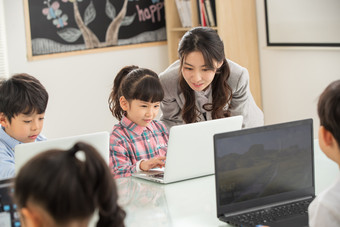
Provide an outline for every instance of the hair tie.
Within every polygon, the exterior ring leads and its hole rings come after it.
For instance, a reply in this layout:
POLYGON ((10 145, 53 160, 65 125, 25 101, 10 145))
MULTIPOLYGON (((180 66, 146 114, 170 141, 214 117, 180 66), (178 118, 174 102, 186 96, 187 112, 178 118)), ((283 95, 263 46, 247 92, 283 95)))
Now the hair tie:
POLYGON ((75 156, 79 161, 84 162, 86 161, 86 156, 84 151, 82 150, 80 150, 76 152, 75 155, 75 156))
POLYGON ((82 150, 80 150, 80 148, 78 144, 78 143, 74 145, 69 151, 71 153, 68 153, 72 156, 73 156, 79 160, 79 161, 84 162, 86 161, 86 156, 84 151, 82 150))

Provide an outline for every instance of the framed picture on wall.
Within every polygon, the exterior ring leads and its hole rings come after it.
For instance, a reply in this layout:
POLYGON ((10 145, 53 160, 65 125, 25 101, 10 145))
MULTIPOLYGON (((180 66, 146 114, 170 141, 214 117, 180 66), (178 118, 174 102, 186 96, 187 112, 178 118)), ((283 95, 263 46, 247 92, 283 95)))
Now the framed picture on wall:
POLYGON ((265 5, 267 40, 267 46, 311 46, 336 47, 340 46, 340 0, 265 0, 265 5))
POLYGON ((61 56, 104 51, 111 51, 123 48, 134 48, 142 46, 157 45, 162 45, 166 44, 166 34, 165 19, 164 0, 56 0, 24 0, 27 47, 28 59, 33 60, 57 56, 61 56))

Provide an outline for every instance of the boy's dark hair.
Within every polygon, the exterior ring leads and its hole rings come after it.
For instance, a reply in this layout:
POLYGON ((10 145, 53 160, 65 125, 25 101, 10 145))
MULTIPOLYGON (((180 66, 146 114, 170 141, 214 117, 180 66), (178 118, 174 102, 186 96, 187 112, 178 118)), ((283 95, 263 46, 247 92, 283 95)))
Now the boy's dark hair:
POLYGON ((320 125, 324 127, 324 128, 332 133, 339 146, 340 146, 340 80, 337 80, 328 85, 321 95, 320 95, 318 103, 318 113, 320 121, 320 125))
POLYGON ((44 113, 46 109, 48 101, 48 94, 44 86, 40 82, 39 80, 32 76, 24 73, 14 75, 8 79, 0 80, 0 113, 4 113, 10 123, 12 118, 19 114, 31 114, 36 111, 39 114, 44 113))
POLYGON ((70 150, 49 150, 39 154, 27 162, 21 169, 17 175, 14 186, 14 199, 19 208, 27 207, 28 200, 40 206, 50 214, 57 224, 61 226, 65 225, 71 221, 80 221, 89 219, 97 208, 99 215, 99 219, 97 223, 97 227, 119 227, 124 226, 125 211, 117 204, 118 194, 115 182, 107 165, 104 160, 94 147, 86 143, 78 142, 70 150), (79 152, 83 152, 86 160, 80 159, 75 155, 79 152))
POLYGON ((164 96, 164 92, 158 76, 154 71, 136 66, 132 65, 133 66, 127 66, 121 69, 115 77, 112 90, 108 100, 110 110, 115 117, 120 120, 124 114, 124 112, 120 105, 119 100, 121 96, 124 96, 126 100, 131 101, 135 99, 140 100, 147 102, 159 102, 163 100, 164 96))
MULTIPOLYGON (((232 91, 227 82, 230 75, 230 70, 229 65, 225 57, 224 46, 223 42, 215 30, 208 27, 195 27, 184 34, 179 44, 178 52, 180 59, 181 68, 183 67, 184 61, 187 55, 195 51, 201 52, 204 58, 206 65, 211 69, 215 69, 213 62, 213 60, 223 63, 221 67, 217 70, 213 80, 211 83, 212 89, 212 103, 208 103, 203 106, 204 110, 210 111, 213 119, 223 118, 230 116, 230 111, 224 109, 226 105, 231 103, 232 91)), ((180 77, 179 84, 185 98, 185 101, 182 112, 182 117, 185 123, 190 123, 197 122, 200 116, 195 103, 195 94, 183 77, 183 76, 180 70, 180 77)))

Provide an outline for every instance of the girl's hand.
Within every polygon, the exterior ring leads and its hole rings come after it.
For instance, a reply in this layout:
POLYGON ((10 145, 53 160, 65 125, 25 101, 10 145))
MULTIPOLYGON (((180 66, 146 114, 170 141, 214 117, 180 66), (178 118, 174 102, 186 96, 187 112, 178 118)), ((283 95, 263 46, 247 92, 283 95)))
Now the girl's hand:
POLYGON ((140 169, 143 171, 147 171, 153 168, 157 168, 155 167, 161 168, 165 166, 165 162, 164 162, 166 158, 165 156, 159 156, 148 160, 143 160, 140 164, 140 169))

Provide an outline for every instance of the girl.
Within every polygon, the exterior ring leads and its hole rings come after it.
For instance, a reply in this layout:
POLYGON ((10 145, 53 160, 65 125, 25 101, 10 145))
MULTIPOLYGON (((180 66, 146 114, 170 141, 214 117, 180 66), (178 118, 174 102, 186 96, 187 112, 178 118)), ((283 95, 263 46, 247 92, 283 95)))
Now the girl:
POLYGON ((180 42, 178 51, 180 59, 175 62, 167 68, 164 72, 160 74, 160 79, 164 89, 165 95, 164 99, 161 104, 162 115, 160 120, 165 123, 168 128, 177 124, 189 123, 226 117, 238 115, 243 115, 244 120, 243 127, 263 126, 263 113, 257 106, 251 94, 249 87, 249 78, 248 71, 244 68, 233 62, 225 58, 224 47, 223 42, 215 31, 208 27, 196 27, 186 33, 182 38, 180 42))
POLYGON ((137 171, 147 171, 156 167, 164 167, 164 162, 167 149, 168 135, 166 127, 160 122, 154 120, 158 113, 160 107, 160 103, 164 97, 164 93, 157 74, 149 69, 139 68, 136 66, 127 66, 120 70, 115 78, 113 88, 108 101, 111 112, 120 122, 114 126, 110 138, 110 166, 115 178, 126 177, 137 171))
POLYGON ((125 212, 117 205, 117 191, 115 183, 105 162, 100 155, 92 146, 79 142, 70 149, 66 151, 60 150, 50 150, 42 153, 34 157, 23 166, 16 177, 15 182, 14 199, 19 209, 22 225, 26 227, 48 226, 55 227, 61 226, 65 227, 70 226, 87 226, 92 215, 98 210, 99 215, 99 219, 96 226, 100 227, 115 226, 124 226, 123 220, 125 216, 125 212))

